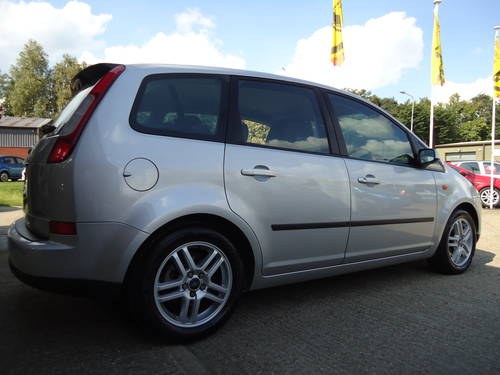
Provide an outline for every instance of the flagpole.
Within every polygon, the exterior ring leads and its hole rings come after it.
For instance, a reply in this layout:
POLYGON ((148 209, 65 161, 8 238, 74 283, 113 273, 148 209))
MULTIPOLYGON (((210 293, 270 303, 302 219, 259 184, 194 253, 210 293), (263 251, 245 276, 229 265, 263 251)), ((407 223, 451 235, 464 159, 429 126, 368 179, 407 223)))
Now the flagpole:
POLYGON ((434 136, 433 132, 434 128, 434 94, 433 85, 431 88, 431 99, 430 118, 430 129, 429 142, 429 146, 430 148, 434 148, 434 136))
MULTIPOLYGON (((430 148, 434 148, 434 110, 435 100, 434 96, 435 94, 434 85, 431 81, 431 103, 430 118, 429 141, 429 146, 430 148)), ((441 0, 433 0, 434 6, 434 17, 436 18, 438 16, 439 4, 443 1, 441 0)), ((434 55, 435 51, 433 50, 432 49, 431 62, 431 66, 434 59, 434 55)), ((433 37, 434 39, 434 34, 437 30, 433 30, 433 37)), ((432 67, 431 70, 432 72, 432 67)))
MULTIPOLYGON (((495 161, 495 146, 496 124, 496 93, 495 86, 497 83, 494 76, 493 78, 494 84, 493 94, 492 113, 492 122, 491 145, 491 153, 490 176, 490 209, 493 209, 494 185, 494 171, 496 170, 494 165, 495 161)), ((497 54, 497 42, 499 34, 500 26, 495 26, 495 48, 494 53, 497 54)), ((495 54, 494 59, 494 70, 493 74, 495 75, 497 73, 495 67, 497 57, 495 54)))

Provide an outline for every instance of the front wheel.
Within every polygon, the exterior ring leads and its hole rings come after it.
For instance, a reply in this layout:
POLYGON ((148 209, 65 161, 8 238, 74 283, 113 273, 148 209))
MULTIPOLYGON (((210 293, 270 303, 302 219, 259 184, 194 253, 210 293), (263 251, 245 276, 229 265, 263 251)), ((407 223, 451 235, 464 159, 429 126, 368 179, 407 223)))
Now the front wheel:
POLYGON ((7 182, 9 180, 9 176, 7 172, 4 171, 0 173, 0 181, 3 182, 7 182))
POLYGON ((470 266, 475 251, 477 235, 475 223, 469 213, 463 210, 457 210, 450 217, 443 233, 443 235, 437 250, 433 257, 428 260, 432 267, 440 272, 448 274, 456 274, 464 272, 470 266))
POLYGON ((191 340, 204 336, 222 324, 230 314, 242 290, 244 269, 242 261, 232 243, 223 235, 210 229, 195 227, 180 230, 161 239, 146 249, 147 254, 137 264, 129 285, 129 306, 138 311, 146 324, 167 338, 181 340, 191 340))
POLYGON ((480 196, 483 206, 488 207, 489 207, 492 200, 493 204, 493 207, 497 207, 499 205, 500 199, 500 193, 498 189, 494 188, 493 190, 493 194, 491 195, 490 191, 491 191, 489 187, 485 188, 480 191, 480 196))

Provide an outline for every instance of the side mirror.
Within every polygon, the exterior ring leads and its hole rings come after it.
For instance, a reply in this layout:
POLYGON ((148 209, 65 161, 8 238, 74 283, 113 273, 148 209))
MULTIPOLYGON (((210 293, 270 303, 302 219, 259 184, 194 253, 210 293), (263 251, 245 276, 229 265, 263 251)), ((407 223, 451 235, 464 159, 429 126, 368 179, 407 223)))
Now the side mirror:
POLYGON ((421 166, 426 166, 438 160, 436 156, 435 150, 431 149, 420 149, 418 153, 418 161, 421 166))

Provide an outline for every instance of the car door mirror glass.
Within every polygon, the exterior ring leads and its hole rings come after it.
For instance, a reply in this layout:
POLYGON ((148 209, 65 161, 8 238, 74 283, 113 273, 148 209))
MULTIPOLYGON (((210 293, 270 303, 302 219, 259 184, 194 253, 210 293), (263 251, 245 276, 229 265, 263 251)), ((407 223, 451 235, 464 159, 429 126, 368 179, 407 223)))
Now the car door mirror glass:
POLYGON ((438 160, 436 156, 435 150, 431 149, 420 149, 418 153, 418 159, 419 163, 423 166, 426 166, 438 160))

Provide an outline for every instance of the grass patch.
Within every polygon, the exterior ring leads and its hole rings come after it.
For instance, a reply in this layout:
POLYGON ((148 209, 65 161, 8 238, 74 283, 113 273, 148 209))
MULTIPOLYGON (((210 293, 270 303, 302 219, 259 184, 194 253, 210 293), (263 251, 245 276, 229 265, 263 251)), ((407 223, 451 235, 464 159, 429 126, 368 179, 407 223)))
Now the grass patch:
POLYGON ((0 182, 0 206, 22 206, 23 202, 23 186, 24 182, 0 182))

